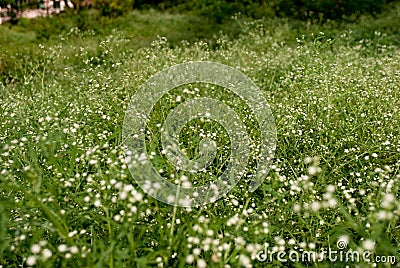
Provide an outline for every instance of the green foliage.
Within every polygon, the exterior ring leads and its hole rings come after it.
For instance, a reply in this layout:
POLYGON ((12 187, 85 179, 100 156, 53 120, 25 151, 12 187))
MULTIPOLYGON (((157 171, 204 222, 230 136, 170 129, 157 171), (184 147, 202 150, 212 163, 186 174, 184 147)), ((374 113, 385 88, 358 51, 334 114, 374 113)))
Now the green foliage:
POLYGON ((22 10, 29 8, 36 8, 38 7, 41 0, 27 0, 23 1, 19 0, 0 0, 0 7, 7 7, 9 4, 13 9, 22 10))
POLYGON ((219 0, 215 1, 211 0, 201 0, 199 1, 189 2, 182 4, 176 6, 175 9, 180 10, 184 9, 193 11, 193 12, 209 19, 217 23, 222 23, 227 21, 233 16, 237 14, 241 14, 248 17, 258 19, 267 16, 271 17, 274 13, 272 6, 269 2, 265 1, 261 1, 247 0, 243 1, 233 0, 219 0))
POLYGON ((126 0, 122 1, 118 0, 93 0, 93 4, 95 8, 101 10, 102 15, 109 16, 119 16, 128 11, 132 10, 134 4, 134 0, 126 0))
POLYGON ((303 19, 315 18, 323 20, 330 19, 340 19, 354 15, 358 16, 358 15, 366 13, 376 15, 374 14, 380 13, 387 2, 386 0, 279 0, 274 3, 278 14, 303 19))
POLYGON ((0 7, 6 7, 7 5, 16 6, 17 2, 16 0, 0 0, 0 7))

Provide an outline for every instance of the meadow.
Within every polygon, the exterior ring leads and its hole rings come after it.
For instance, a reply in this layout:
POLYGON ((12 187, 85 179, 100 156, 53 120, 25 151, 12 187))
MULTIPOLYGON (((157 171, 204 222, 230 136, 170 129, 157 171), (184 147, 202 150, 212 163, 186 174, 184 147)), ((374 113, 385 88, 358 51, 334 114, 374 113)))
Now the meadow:
MULTIPOLYGON (((323 24, 281 18, 247 19, 239 14, 217 26, 208 24, 196 16, 155 11, 134 11, 120 18, 100 19, 96 23, 66 16, 37 19, 35 28, 25 19, 17 25, 0 25, 0 267, 342 267, 391 267, 400 264, 399 192, 400 180, 400 35, 398 27, 399 3, 393 3, 378 17, 364 16, 352 23, 329 21, 323 24), (255 162, 250 162, 240 183, 228 194, 214 203, 192 208, 173 207, 158 201, 145 193, 136 183, 129 171, 122 142, 122 127, 125 113, 132 95, 151 76, 171 66, 189 61, 210 61, 225 64, 242 72, 262 90, 274 116, 277 133, 276 153, 267 178, 255 192, 248 192, 248 181, 255 162), (328 250, 347 252, 369 252, 368 260, 330 260, 320 254, 328 250), (322 260, 281 261, 276 253, 317 252, 322 260), (276 254, 266 260, 261 258, 260 251, 276 254)), ((155 155, 151 162, 173 181, 180 173, 165 158, 159 145, 159 126, 178 103, 206 95, 225 102, 236 112, 257 140, 258 125, 244 103, 230 92, 212 85, 193 84, 175 89, 161 99, 152 111, 146 143, 155 155)), ((217 158, 205 173, 196 178, 198 184, 215 179, 229 160, 231 143, 223 127, 206 121, 192 120, 180 137, 180 144, 191 158, 197 157, 200 137, 214 138, 218 147, 217 158)), ((97 15, 88 11, 88 17, 97 15)))

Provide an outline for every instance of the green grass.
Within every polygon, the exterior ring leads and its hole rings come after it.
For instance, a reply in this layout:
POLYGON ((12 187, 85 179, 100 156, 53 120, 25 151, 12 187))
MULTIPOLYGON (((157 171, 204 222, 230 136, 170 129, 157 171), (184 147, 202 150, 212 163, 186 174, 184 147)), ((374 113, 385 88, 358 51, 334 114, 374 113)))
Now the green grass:
MULTIPOLYGON (((202 25, 194 15, 159 13, 155 11, 134 12, 122 18, 112 19, 110 27, 98 17, 100 26, 90 25, 82 30, 65 28, 42 37, 27 24, 0 27, 0 61, 0 267, 16 267, 35 262, 38 267, 201 267, 204 261, 211 267, 241 267, 249 263, 255 267, 288 266, 275 258, 272 262, 259 262, 254 256, 268 244, 268 248, 307 250, 337 249, 337 240, 348 240, 347 249, 364 251, 373 243, 372 256, 395 256, 399 262, 400 231, 399 227, 400 133, 400 42, 396 18, 400 5, 394 5, 377 19, 365 17, 353 24, 328 23, 322 26, 284 19, 267 19, 254 21, 238 18, 221 26, 202 25), (245 178, 226 196, 215 203, 191 209, 175 208, 157 201, 143 192, 131 176, 125 163, 121 137, 124 112, 134 91, 152 75, 170 66, 184 62, 198 60, 219 62, 241 70, 261 88, 273 112, 278 133, 277 148, 272 168, 267 179, 257 191, 249 193, 245 178), (188 27, 210 29, 209 33, 194 34, 188 27), (226 34, 218 34, 219 29, 225 29, 226 34), (239 25, 237 30, 230 30, 233 25, 239 25)), ((169 175, 180 175, 161 153, 157 123, 162 123, 180 95, 181 101, 202 96, 211 96, 226 101, 256 133, 259 128, 240 99, 216 88, 190 84, 186 93, 178 88, 162 99, 153 110, 147 143, 156 153, 152 163, 169 175)), ((215 178, 220 172, 229 155, 227 134, 219 127, 208 122, 192 121, 181 136, 181 143, 190 156, 196 157, 200 135, 215 136, 220 143, 218 158, 205 174, 199 176, 199 183, 215 178)), ((346 263, 317 262, 289 263, 291 267, 345 267, 346 263)), ((54 22, 75 26, 76 18, 61 17, 35 22, 44 25, 54 22)), ((361 267, 372 267, 372 263, 362 263, 361 267)))

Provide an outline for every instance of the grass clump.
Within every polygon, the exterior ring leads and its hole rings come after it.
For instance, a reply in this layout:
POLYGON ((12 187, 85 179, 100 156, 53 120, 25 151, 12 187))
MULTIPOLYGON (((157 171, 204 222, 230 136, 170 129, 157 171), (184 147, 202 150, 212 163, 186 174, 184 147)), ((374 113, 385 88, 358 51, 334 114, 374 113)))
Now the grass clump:
MULTIPOLYGON (((242 27, 235 39, 223 34, 208 40, 181 42, 181 34, 171 44, 168 38, 155 36, 168 31, 161 18, 178 23, 188 18, 164 13, 131 13, 118 29, 81 30, 73 28, 39 41, 31 30, 24 33, 18 28, 0 28, 3 37, 15 43, 34 40, 21 50, 2 42, 0 97, 0 265, 7 267, 27 266, 56 267, 60 266, 159 267, 255 267, 287 265, 274 258, 263 262, 258 259, 259 251, 317 251, 328 248, 337 249, 338 240, 346 242, 346 250, 371 251, 371 263, 360 261, 361 266, 385 265, 377 262, 376 256, 393 256, 398 259, 400 205, 399 200, 400 106, 399 69, 400 57, 397 30, 394 20, 399 5, 393 5, 393 11, 375 20, 365 17, 360 22, 348 25, 314 25, 286 19, 262 20, 247 22, 238 18, 234 22, 242 27), (221 62, 242 71, 262 89, 274 115, 278 132, 277 151, 267 180, 253 193, 248 192, 247 180, 242 180, 229 194, 215 203, 190 209, 174 208, 157 201, 144 193, 130 176, 121 144, 121 129, 125 110, 136 89, 153 74, 175 64, 197 60, 221 62), (146 33, 139 25, 146 25, 146 29, 154 29, 146 33)), ((200 135, 217 135, 222 142, 219 153, 221 166, 229 155, 229 142, 223 130, 209 122, 191 122, 181 137, 182 144, 194 158, 200 135)), ((229 94, 203 85, 197 92, 193 84, 183 93, 178 89, 165 98, 171 107, 184 100, 208 95, 226 98, 248 126, 257 132, 257 126, 238 99, 229 101, 229 94)), ((168 106, 160 104, 153 111, 148 131, 154 143, 154 164, 165 170, 168 176, 178 175, 168 164, 157 145, 157 124, 164 121, 168 113, 168 106)), ((334 264, 326 259, 320 262, 307 261, 289 264, 298 267, 307 266, 330 267, 334 264)), ((214 164, 205 179, 210 179, 221 171, 214 164)), ((355 262, 347 261, 346 265, 353 266, 355 262)), ((333 263, 339 267, 344 263, 333 263)))

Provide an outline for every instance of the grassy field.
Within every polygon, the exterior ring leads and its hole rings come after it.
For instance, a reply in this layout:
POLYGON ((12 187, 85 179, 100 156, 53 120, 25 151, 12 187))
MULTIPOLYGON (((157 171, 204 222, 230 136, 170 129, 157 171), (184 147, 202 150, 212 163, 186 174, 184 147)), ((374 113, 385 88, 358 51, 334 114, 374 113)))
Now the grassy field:
MULTIPOLYGON (((0 26, 0 267, 280 267, 387 267, 398 265, 400 258, 399 192, 400 180, 400 37, 398 25, 400 5, 394 4, 377 18, 364 17, 353 23, 328 22, 322 25, 276 18, 253 21, 237 16, 219 26, 207 24, 198 17, 150 11, 135 12, 109 21, 99 18, 97 24, 64 17, 37 20, 35 28, 25 21, 16 26, 0 26), (277 148, 269 176, 255 192, 249 192, 245 177, 228 195, 215 203, 193 208, 173 207, 160 202, 143 192, 129 172, 121 139, 125 111, 133 94, 148 78, 170 66, 189 61, 212 61, 226 64, 244 73, 262 90, 274 116, 277 132, 277 148), (369 261, 340 260, 338 252, 336 262, 328 259, 281 262, 277 252, 299 252, 315 252, 319 254, 324 251, 369 253, 369 261)), ((173 90, 159 101, 153 110, 148 130, 147 146, 154 151, 153 165, 162 168, 164 176, 173 178, 180 174, 165 158, 159 145, 158 126, 179 103, 197 97, 208 96, 227 102, 257 137, 258 125, 241 100, 228 91, 214 86, 194 84, 173 90)), ((190 158, 198 155, 197 147, 201 137, 214 137, 218 147, 218 157, 204 175, 199 175, 198 184, 217 177, 220 172, 219 164, 229 161, 230 143, 225 131, 217 124, 194 120, 188 123, 180 141, 190 158)))

